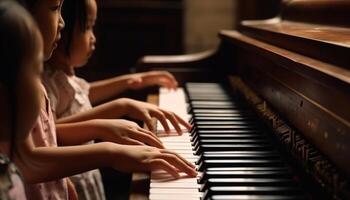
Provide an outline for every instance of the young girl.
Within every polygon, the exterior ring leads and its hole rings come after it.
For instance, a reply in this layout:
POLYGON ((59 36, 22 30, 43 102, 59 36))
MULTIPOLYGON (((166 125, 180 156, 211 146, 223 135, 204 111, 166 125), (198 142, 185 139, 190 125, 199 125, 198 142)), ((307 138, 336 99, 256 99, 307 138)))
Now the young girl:
POLYGON ((66 26, 62 33, 62 40, 58 43, 58 47, 54 52, 52 58, 46 63, 44 78, 44 83, 48 92, 55 114, 58 119, 57 123, 81 121, 98 118, 118 118, 124 115, 130 117, 145 121, 149 128, 153 128, 151 121, 152 116, 158 118, 164 127, 166 131, 170 130, 166 120, 168 119, 176 130, 181 133, 180 123, 187 128, 191 126, 175 114, 161 109, 156 106, 149 104, 124 98, 120 99, 97 106, 92 109, 92 106, 105 101, 125 90, 129 88, 137 89, 153 85, 159 85, 171 88, 176 88, 177 83, 174 77, 168 72, 158 71, 127 75, 105 80, 94 82, 90 84, 74 75, 75 68, 85 65, 95 48, 96 41, 93 30, 97 15, 97 8, 95 0, 76 0, 67 2, 63 6, 63 14, 66 22, 66 26))
MULTIPOLYGON (((62 40, 58 43, 58 47, 53 53, 51 59, 47 62, 43 80, 49 96, 54 113, 59 123, 86 120, 96 118, 115 118, 127 115, 147 122, 152 129, 151 122, 151 116, 159 117, 168 131, 169 129, 165 120, 168 117, 180 133, 179 122, 188 127, 188 124, 174 114, 160 109, 156 106, 124 98, 120 99, 92 108, 92 104, 107 100, 115 95, 128 88, 140 88, 156 84, 176 89, 177 83, 173 76, 167 72, 153 72, 129 75, 118 77, 89 84, 84 80, 75 76, 74 71, 75 67, 84 66, 93 52, 96 39, 93 32, 93 27, 95 23, 97 15, 97 8, 95 0, 71 0, 64 3, 62 9, 63 17, 65 21, 65 27, 62 31, 62 40)), ((92 172, 77 175, 71 178, 74 182, 79 195, 80 199, 103 199, 99 188, 102 188, 101 181, 98 171, 90 171, 92 172)), ((126 126, 128 122, 119 119, 120 126, 126 126)))
MULTIPOLYGON (((141 139, 150 139, 146 142, 157 142, 155 138, 148 136, 152 133, 143 129, 130 125, 125 128, 124 132, 120 133, 113 120, 93 120, 75 123, 70 123, 59 125, 56 132, 55 126, 48 99, 46 95, 42 102, 41 112, 33 130, 23 144, 17 147, 16 156, 16 162, 21 170, 26 181, 33 184, 27 186, 29 197, 31 199, 67 199, 67 182, 60 178, 69 176, 105 166, 110 166, 120 171, 126 172, 143 171, 147 171, 159 169, 166 171, 175 177, 179 177, 178 172, 182 171, 191 176, 196 176, 195 167, 176 154, 170 151, 147 146, 141 146, 121 145, 109 142, 102 142, 97 144, 79 145, 95 139, 100 139, 110 141, 119 140, 126 143, 131 143, 141 139), (132 132, 136 139, 128 137, 132 132)), ((60 13, 62 1, 58 0, 42 0, 30 1, 28 0, 26 5, 33 15, 36 20, 43 35, 45 58, 49 58, 60 37, 60 31, 64 25, 60 13)))
POLYGON ((39 31, 31 16, 20 6, 15 2, 8 0, 1 0, 0 4, 0 57, 2 70, 8 73, 0 73, 0 170, 0 200, 26 200, 23 183, 19 173, 13 164, 11 163, 9 158, 13 158, 13 155, 16 145, 20 145, 25 139, 32 128, 39 112, 40 106, 41 89, 40 76, 43 70, 42 64, 43 62, 42 43, 42 39, 39 31), (26 98, 26 105, 21 101, 26 98))

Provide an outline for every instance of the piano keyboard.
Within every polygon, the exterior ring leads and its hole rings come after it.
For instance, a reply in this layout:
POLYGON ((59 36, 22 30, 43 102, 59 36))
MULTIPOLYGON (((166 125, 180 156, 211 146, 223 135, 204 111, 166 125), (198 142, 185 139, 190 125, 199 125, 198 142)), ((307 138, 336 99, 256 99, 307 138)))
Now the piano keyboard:
POLYGON ((174 112, 185 119, 189 119, 194 129, 179 136, 174 132, 169 135, 164 132, 162 127, 158 123, 159 136, 165 147, 174 151, 196 165, 198 173, 198 177, 190 178, 182 174, 182 178, 175 180, 162 171, 156 171, 151 174, 150 194, 149 199, 153 200, 178 199, 182 200, 203 199, 231 200, 240 199, 272 200, 277 199, 306 199, 305 193, 300 188, 297 182, 293 179, 293 175, 267 135, 268 131, 259 122, 254 115, 239 98, 232 98, 221 84, 211 83, 186 83, 187 99, 183 88, 173 92, 160 88, 159 105, 160 107, 174 112))

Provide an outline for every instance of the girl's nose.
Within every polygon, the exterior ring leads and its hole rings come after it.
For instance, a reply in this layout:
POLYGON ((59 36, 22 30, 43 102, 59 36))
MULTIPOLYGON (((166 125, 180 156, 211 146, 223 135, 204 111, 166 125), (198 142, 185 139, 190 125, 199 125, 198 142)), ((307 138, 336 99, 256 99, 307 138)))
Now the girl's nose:
POLYGON ((90 42, 91 48, 91 50, 94 51, 95 49, 96 38, 94 34, 92 32, 90 40, 91 44, 90 42))
POLYGON ((59 24, 59 30, 61 30, 65 27, 65 23, 61 14, 60 13, 59 24))
POLYGON ((96 39, 95 34, 92 34, 91 39, 92 44, 95 44, 96 43, 96 39))

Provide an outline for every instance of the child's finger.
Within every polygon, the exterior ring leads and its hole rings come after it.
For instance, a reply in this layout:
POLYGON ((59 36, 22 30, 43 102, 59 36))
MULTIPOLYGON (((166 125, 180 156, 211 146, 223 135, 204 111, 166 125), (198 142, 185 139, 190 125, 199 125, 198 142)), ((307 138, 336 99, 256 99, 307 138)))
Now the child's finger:
POLYGON ((160 151, 161 153, 165 153, 172 154, 176 156, 182 160, 186 163, 193 168, 195 168, 195 165, 188 161, 184 158, 178 154, 170 150, 166 149, 161 149, 160 151))
POLYGON ((145 145, 145 144, 141 142, 131 138, 127 138, 129 139, 126 139, 125 144, 128 145, 145 145))
POLYGON ((177 87, 177 83, 170 81, 172 80, 161 78, 158 83, 155 83, 161 86, 166 87, 168 89, 176 89, 177 87))
POLYGON ((161 153, 161 158, 165 159, 168 162, 175 167, 181 171, 186 173, 187 174, 192 177, 197 175, 197 173, 194 168, 190 165, 186 164, 188 163, 186 162, 181 159, 176 155, 172 154, 163 153, 162 155, 161 153))
POLYGON ((156 110, 153 113, 154 116, 159 120, 163 127, 166 133, 169 133, 170 131, 170 129, 167 123, 165 115, 160 111, 156 110))
POLYGON ((176 114, 174 112, 174 115, 181 125, 182 124, 184 126, 190 131, 192 127, 193 126, 186 121, 180 117, 176 114))
POLYGON ((179 127, 179 122, 173 113, 167 112, 168 111, 163 111, 163 112, 167 118, 172 124, 176 131, 179 135, 182 135, 182 131, 180 125, 179 127))
POLYGON ((144 133, 149 135, 161 143, 162 143, 160 139, 158 138, 156 134, 152 132, 142 128, 140 128, 140 131, 144 132, 144 133))
POLYGON ((154 126, 153 128, 152 120, 151 116, 147 113, 144 113, 144 122, 145 122, 147 126, 150 131, 154 131, 154 126))
POLYGON ((177 82, 175 77, 169 72, 167 71, 163 71, 163 75, 165 76, 173 82, 177 82))
POLYGON ((167 162, 165 160, 161 159, 156 159, 152 161, 151 162, 151 170, 158 170, 160 169, 165 171, 170 174, 175 178, 176 178, 176 179, 180 177, 180 175, 178 173, 176 168, 175 168, 167 162))
POLYGON ((138 132, 138 134, 135 134, 135 136, 133 138, 149 145, 152 146, 163 149, 164 147, 161 142, 150 135, 142 132, 138 132))

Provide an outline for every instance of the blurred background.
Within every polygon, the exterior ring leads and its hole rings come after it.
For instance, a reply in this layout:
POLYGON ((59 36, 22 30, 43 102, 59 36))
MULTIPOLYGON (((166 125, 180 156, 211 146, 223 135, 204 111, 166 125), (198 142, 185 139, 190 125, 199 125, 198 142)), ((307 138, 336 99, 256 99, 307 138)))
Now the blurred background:
POLYGON ((90 81, 111 77, 122 74, 129 73, 131 68, 134 66, 138 59, 144 55, 157 55, 184 54, 198 52, 210 49, 216 48, 219 42, 217 35, 219 30, 226 29, 235 29, 241 20, 252 19, 264 19, 276 16, 280 7, 281 0, 100 0, 98 3, 98 17, 95 29, 97 39, 96 50, 86 67, 80 68, 79 75, 90 81))

